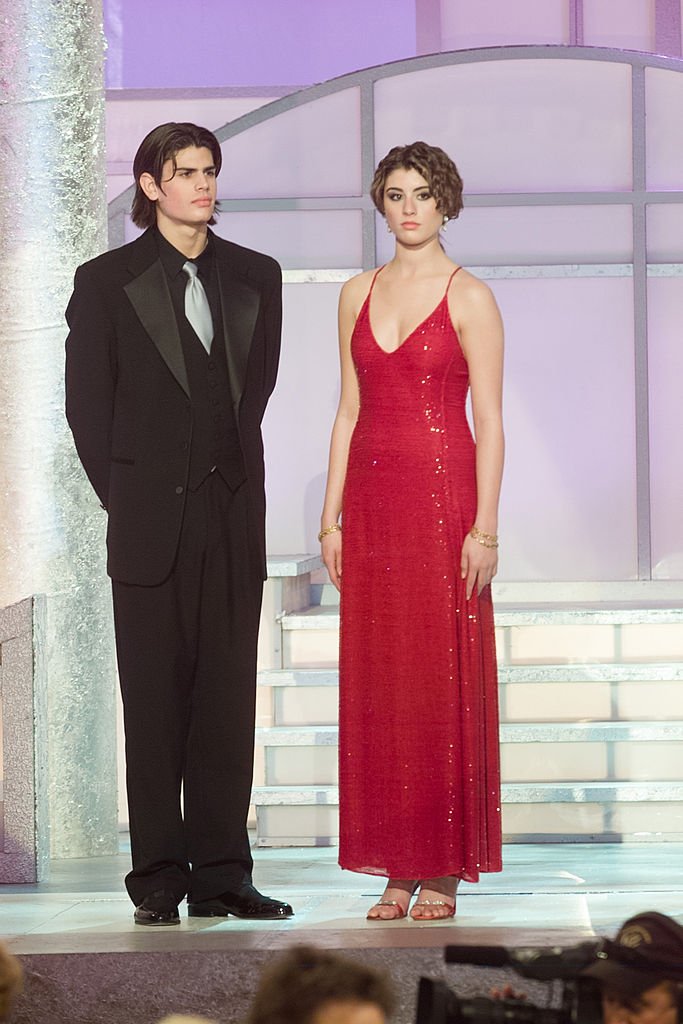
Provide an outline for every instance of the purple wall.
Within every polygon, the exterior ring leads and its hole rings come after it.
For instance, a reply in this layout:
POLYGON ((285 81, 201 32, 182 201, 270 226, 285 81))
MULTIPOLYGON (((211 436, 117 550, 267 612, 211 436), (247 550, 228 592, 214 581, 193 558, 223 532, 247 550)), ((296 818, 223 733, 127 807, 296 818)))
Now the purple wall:
POLYGON ((108 43, 106 82, 107 88, 201 88, 287 86, 305 86, 365 67, 416 55, 415 0, 287 0, 191 0, 104 0, 105 26, 108 43))

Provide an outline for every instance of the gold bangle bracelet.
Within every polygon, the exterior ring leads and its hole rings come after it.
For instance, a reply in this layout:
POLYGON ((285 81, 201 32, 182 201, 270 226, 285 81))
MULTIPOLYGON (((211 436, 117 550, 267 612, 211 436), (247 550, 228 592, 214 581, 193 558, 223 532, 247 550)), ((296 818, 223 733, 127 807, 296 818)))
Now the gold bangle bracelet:
POLYGON ((336 532, 341 532, 342 528, 340 524, 336 523, 322 529, 321 530, 318 535, 318 541, 321 543, 324 537, 336 532))
POLYGON ((498 548, 498 539, 497 535, 488 534, 473 525, 468 534, 476 541, 483 546, 489 548, 498 548))

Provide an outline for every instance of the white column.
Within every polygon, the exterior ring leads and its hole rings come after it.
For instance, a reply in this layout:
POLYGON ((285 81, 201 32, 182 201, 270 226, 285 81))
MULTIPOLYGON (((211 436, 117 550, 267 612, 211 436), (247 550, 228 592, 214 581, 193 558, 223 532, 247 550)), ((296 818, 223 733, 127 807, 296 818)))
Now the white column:
POLYGON ((0 608, 39 592, 47 595, 48 635, 48 771, 52 854, 60 858, 115 853, 117 823, 114 707, 115 677, 109 591, 104 570, 104 516, 78 463, 63 413, 64 313, 76 265, 106 249, 102 0, 0 0, 0 608))

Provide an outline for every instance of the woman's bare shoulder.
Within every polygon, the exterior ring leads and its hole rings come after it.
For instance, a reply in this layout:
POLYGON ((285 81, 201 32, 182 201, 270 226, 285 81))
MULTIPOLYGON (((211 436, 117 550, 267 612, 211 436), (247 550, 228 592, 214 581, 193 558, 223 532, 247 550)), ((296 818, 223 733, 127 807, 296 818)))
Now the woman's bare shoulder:
POLYGON ((475 296, 482 296, 492 294, 491 290, 485 282, 464 267, 460 267, 459 271, 454 278, 454 282, 461 292, 466 292, 475 296))
POLYGON ((347 280, 342 287, 342 293, 351 297, 355 297, 358 295, 366 296, 370 288, 373 279, 378 269, 371 269, 360 273, 347 280))
POLYGON ((462 306, 463 304, 474 308, 484 308, 496 304, 492 290, 485 282, 464 268, 461 268, 454 278, 451 296, 462 306))
POLYGON ((351 310, 357 315, 369 292, 374 277, 376 273, 376 269, 372 269, 358 274, 346 281, 342 287, 340 294, 340 306, 351 310))

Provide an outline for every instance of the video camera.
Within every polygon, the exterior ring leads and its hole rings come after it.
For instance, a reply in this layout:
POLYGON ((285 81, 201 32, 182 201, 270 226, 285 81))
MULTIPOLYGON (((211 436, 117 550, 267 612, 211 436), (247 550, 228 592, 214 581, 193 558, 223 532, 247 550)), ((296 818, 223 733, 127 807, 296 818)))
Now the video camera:
POLYGON ((563 983, 558 1007, 540 1006, 521 999, 496 999, 484 997, 460 998, 445 982, 423 977, 419 982, 416 1024, 602 1024, 602 1011, 599 985, 591 979, 580 977, 580 972, 594 962, 600 942, 586 941, 571 947, 523 947, 512 949, 494 946, 446 946, 445 963, 500 967, 509 966, 523 978, 563 983))

